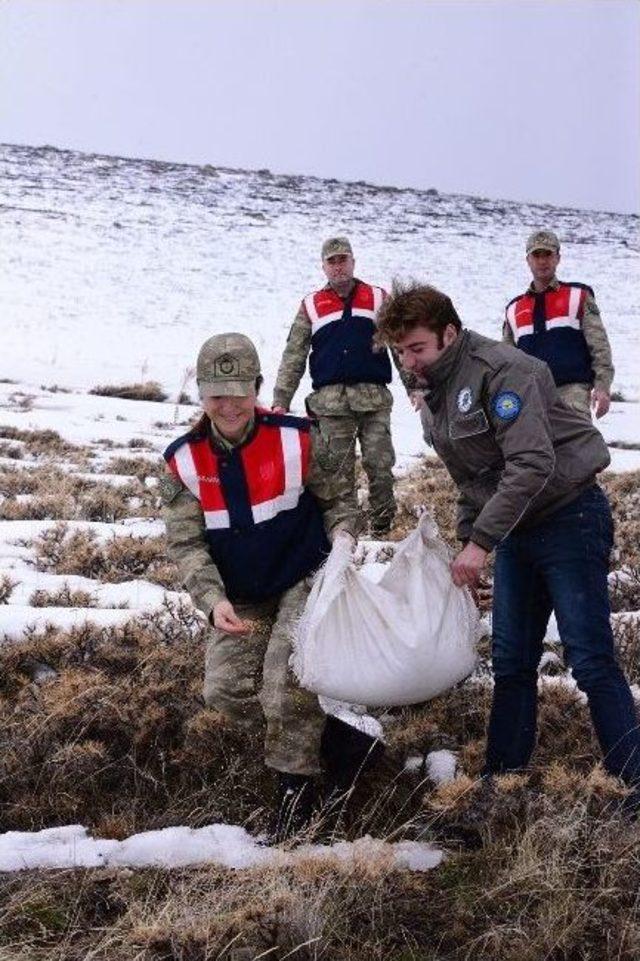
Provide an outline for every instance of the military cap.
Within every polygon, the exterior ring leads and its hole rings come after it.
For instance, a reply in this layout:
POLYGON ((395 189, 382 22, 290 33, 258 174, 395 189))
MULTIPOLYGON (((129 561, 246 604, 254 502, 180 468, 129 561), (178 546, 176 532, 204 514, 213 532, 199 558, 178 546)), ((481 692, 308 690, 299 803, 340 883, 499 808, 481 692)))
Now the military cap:
POLYGON ((197 360, 196 374, 200 397, 215 396, 248 396, 255 387, 255 380, 260 374, 260 362, 254 343, 244 334, 233 332, 213 336, 206 340, 200 349, 197 360))
POLYGON ((353 254, 350 242, 347 237, 333 237, 326 240, 323 244, 321 254, 323 260, 331 256, 345 254, 351 255, 353 254))
POLYGON ((551 250, 557 252, 560 250, 560 243, 556 234, 550 230, 545 229, 536 231, 529 236, 526 245, 526 253, 527 255, 536 250, 551 250))

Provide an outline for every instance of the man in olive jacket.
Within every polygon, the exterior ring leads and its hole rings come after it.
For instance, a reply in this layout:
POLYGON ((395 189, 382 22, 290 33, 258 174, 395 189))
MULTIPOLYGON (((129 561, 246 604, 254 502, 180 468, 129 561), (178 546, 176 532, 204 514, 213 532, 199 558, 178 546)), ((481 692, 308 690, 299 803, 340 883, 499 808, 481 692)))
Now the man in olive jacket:
POLYGON ((459 490, 458 534, 464 546, 451 565, 455 584, 475 586, 491 552, 495 550, 492 653, 495 687, 489 727, 485 771, 488 775, 526 767, 535 745, 537 702, 537 672, 550 613, 554 610, 565 654, 579 688, 586 693, 607 769, 637 789, 630 797, 640 804, 640 737, 632 695, 614 655, 607 585, 608 562, 613 540, 610 506, 595 477, 609 464, 608 450, 598 431, 585 418, 562 402, 547 364, 521 351, 463 328, 450 298, 433 287, 414 284, 404 288, 397 285, 378 315, 378 337, 395 349, 404 368, 418 377, 424 386, 423 425, 459 490))

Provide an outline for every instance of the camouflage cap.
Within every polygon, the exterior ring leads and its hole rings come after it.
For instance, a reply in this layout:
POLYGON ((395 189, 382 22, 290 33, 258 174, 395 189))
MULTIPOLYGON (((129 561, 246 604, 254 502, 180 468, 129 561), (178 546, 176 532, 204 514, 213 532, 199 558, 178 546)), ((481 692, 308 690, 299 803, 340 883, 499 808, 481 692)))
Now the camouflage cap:
POLYGON ((323 260, 331 256, 343 254, 353 255, 352 247, 347 237, 333 237, 326 240, 322 246, 321 256, 323 260))
POLYGON ((530 235, 526 244, 526 253, 527 255, 536 250, 551 250, 557 252, 560 250, 560 243, 556 234, 552 230, 543 229, 535 232, 530 235))
POLYGON ((244 334, 234 332, 212 336, 204 342, 198 354, 196 370, 197 382, 201 398, 212 396, 248 396, 255 387, 255 380, 260 374, 260 362, 254 343, 244 334))

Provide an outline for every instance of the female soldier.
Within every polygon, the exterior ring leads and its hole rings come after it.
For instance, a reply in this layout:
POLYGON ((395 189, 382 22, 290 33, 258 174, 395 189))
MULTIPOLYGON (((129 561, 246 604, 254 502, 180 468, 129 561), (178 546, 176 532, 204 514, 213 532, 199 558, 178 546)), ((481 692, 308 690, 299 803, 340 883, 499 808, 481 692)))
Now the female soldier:
POLYGON ((170 554, 195 605, 206 615, 214 629, 207 640, 204 700, 234 722, 247 727, 266 719, 265 763, 278 774, 278 810, 274 832, 279 840, 304 827, 311 818, 314 800, 314 776, 319 772, 322 747, 334 787, 348 787, 373 744, 371 739, 324 715, 315 695, 297 686, 289 667, 292 626, 303 609, 309 590, 309 578, 330 551, 329 537, 356 538, 356 520, 349 480, 319 463, 320 434, 309 419, 275 413, 255 406, 262 379, 258 355, 251 339, 237 332, 212 336, 202 346, 197 361, 197 380, 204 413, 194 428, 171 444, 164 454, 168 468, 161 485, 170 554))

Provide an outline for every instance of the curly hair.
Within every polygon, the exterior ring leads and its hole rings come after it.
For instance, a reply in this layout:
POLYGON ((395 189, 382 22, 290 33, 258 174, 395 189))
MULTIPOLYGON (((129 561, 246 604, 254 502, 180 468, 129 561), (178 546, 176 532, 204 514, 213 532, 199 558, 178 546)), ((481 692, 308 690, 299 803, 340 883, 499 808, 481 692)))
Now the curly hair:
POLYGON ((381 306, 376 317, 376 340, 380 345, 391 346, 417 327, 423 327, 438 334, 438 346, 442 348, 445 328, 450 324, 459 332, 462 328, 462 324, 450 298, 434 287, 413 281, 407 284, 394 280, 391 293, 381 306))

